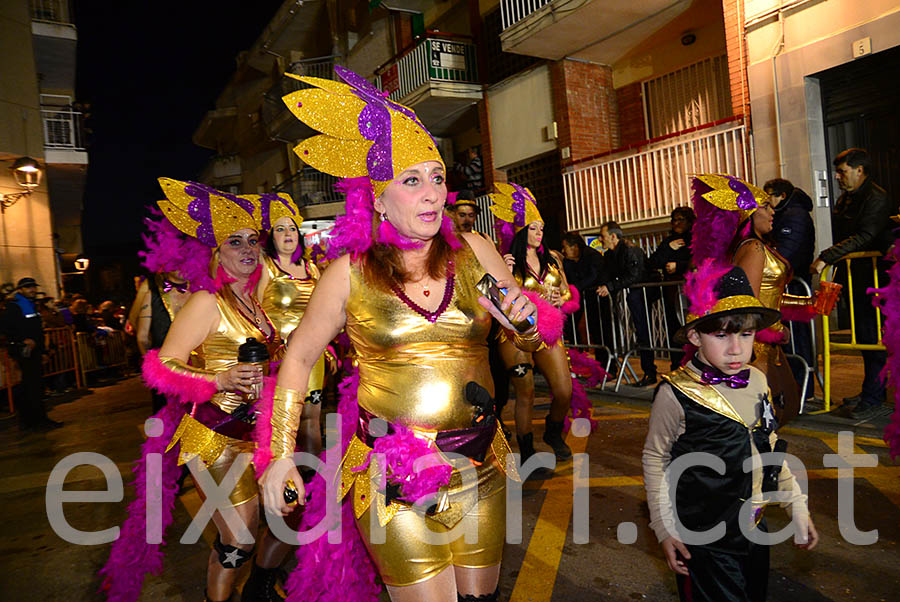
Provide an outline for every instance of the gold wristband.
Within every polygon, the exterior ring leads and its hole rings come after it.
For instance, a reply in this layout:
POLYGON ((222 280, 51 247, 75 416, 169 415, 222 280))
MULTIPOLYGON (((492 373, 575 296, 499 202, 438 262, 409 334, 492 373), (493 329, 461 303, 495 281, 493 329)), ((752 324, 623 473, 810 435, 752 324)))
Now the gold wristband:
POLYGON ((273 397, 273 405, 271 423, 272 430, 271 443, 271 451, 274 459, 292 457, 296 444, 296 436, 304 402, 301 391, 276 386, 273 397))
POLYGON ((167 368, 178 375, 187 376, 195 378, 200 378, 216 384, 216 372, 211 371, 190 366, 185 362, 176 358, 166 357, 159 357, 160 362, 167 368))
POLYGON ((812 297, 787 294, 782 294, 781 305, 783 307, 801 307, 811 305, 814 301, 812 297))

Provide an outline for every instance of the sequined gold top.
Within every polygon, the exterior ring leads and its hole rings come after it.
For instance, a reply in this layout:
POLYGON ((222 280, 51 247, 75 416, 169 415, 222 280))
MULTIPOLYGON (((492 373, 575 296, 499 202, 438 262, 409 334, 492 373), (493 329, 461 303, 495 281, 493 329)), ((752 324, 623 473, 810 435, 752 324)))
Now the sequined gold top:
POLYGON ((263 309, 278 331, 282 339, 286 341, 291 332, 297 327, 305 311, 313 291, 320 276, 318 268, 311 262, 306 262, 307 278, 301 279, 293 277, 285 271, 271 258, 267 254, 262 253, 264 260, 263 268, 267 271, 269 280, 262 297, 262 305, 263 309))
POLYGON ((394 292, 379 290, 365 282, 360 265, 351 263, 350 272, 350 293, 347 303, 347 332, 358 355, 359 375, 358 402, 361 407, 391 423, 435 431, 471 427, 474 408, 464 397, 466 383, 473 380, 493 393, 486 341, 491 324, 491 316, 476 302, 479 294, 475 286, 485 272, 467 243, 456 255, 453 280, 446 283, 454 288, 440 314, 422 315, 409 300, 403 300, 394 292))
MULTIPOLYGON (((269 347, 270 356, 275 358, 276 350, 282 343, 276 331, 269 341, 264 333, 249 319, 236 308, 238 304, 229 287, 225 287, 215 295, 216 303, 220 318, 216 331, 210 335, 192 352, 191 363, 193 367, 218 373, 226 371, 237 363, 238 347, 245 342, 247 338, 255 338, 269 347)), ((245 401, 241 393, 220 391, 214 395, 211 401, 229 414, 245 401)))
POLYGON ((559 288, 561 295, 561 301, 564 303, 571 299, 571 292, 560 269, 558 267, 555 260, 551 258, 542 276, 538 276, 528 267, 524 280, 518 275, 516 275, 517 283, 525 290, 535 292, 539 294, 546 300, 550 301, 550 293, 553 288, 559 288))
MULTIPOLYGON (((785 259, 767 245, 763 244, 765 256, 762 277, 760 283, 760 289, 757 297, 764 306, 771 309, 781 310, 783 306, 793 305, 794 306, 805 305, 811 302, 811 297, 793 295, 785 293, 785 289, 792 277, 792 270, 785 259)), ((784 331, 785 327, 781 322, 777 322, 768 328, 775 331, 784 331)), ((739 246, 756 239, 749 238, 741 242, 739 246)))

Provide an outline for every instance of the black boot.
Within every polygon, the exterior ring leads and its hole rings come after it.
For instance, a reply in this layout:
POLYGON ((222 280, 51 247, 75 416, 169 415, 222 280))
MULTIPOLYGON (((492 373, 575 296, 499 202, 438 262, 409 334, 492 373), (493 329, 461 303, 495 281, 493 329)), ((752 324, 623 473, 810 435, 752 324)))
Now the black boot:
POLYGON ((570 447, 566 444, 562 433, 564 425, 562 421, 558 422, 552 421, 548 413, 545 421, 546 427, 543 436, 543 441, 552 448, 558 460, 564 461, 572 458, 572 453, 570 447))
POLYGON ((280 572, 280 568, 265 569, 258 566, 254 563, 251 574, 244 586, 242 593, 241 602, 284 602, 285 598, 280 595, 276 586, 280 572))
POLYGON ((458 593, 458 602, 497 602, 499 599, 499 585, 493 593, 478 596, 472 595, 463 595, 458 593))
MULTIPOLYGON (((525 435, 517 438, 520 456, 520 465, 524 465, 527 460, 536 453, 533 444, 533 433, 528 433, 525 435)), ((545 467, 538 467, 527 476, 525 480, 546 480, 552 478, 553 471, 545 467)))

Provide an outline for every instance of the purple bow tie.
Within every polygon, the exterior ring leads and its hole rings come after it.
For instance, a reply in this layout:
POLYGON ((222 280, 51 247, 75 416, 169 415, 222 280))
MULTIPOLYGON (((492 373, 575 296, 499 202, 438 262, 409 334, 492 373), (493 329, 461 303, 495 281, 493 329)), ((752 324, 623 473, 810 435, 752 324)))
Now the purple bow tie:
POLYGON ((705 366, 702 373, 702 378, 706 383, 711 385, 724 384, 730 388, 735 389, 744 388, 749 384, 750 369, 743 370, 736 374, 732 375, 728 375, 713 367, 705 366))
POLYGON ((187 292, 189 284, 186 282, 178 283, 174 283, 166 279, 163 283, 163 292, 167 293, 173 290, 177 290, 179 293, 183 293, 187 292))

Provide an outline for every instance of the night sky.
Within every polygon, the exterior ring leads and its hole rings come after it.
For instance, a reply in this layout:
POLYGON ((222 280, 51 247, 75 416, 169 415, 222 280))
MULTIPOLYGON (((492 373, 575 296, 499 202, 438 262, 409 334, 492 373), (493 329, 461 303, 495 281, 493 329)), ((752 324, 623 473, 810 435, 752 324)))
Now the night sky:
POLYGON ((250 48, 280 6, 283 0, 225 1, 212 2, 196 0, 133 2, 94 0, 74 3, 78 33, 77 102, 91 103, 89 162, 84 202, 83 229, 86 254, 127 255, 139 249, 142 216, 146 215, 145 207, 163 196, 156 180, 161 175, 185 180, 195 178, 213 152, 192 145, 192 134, 234 72, 237 53, 250 48))

